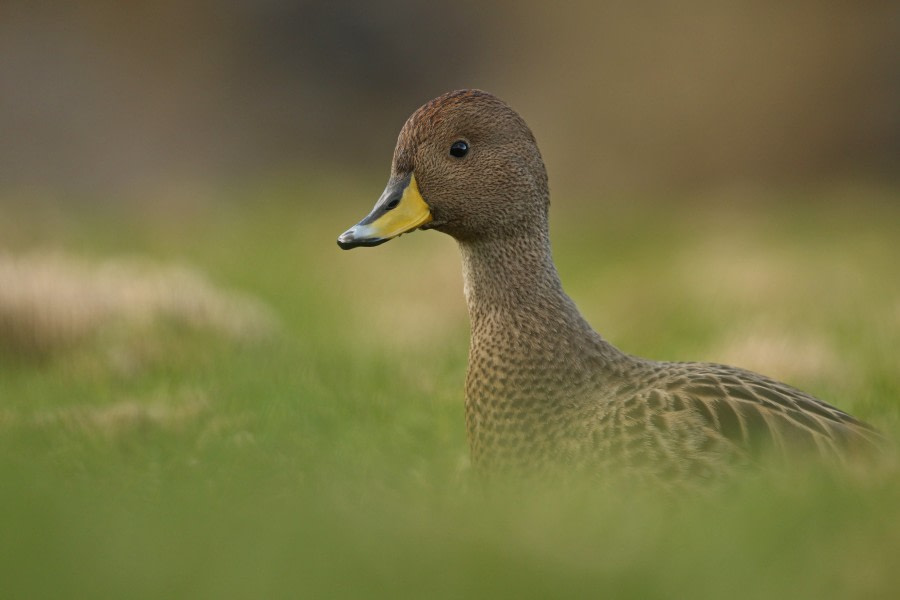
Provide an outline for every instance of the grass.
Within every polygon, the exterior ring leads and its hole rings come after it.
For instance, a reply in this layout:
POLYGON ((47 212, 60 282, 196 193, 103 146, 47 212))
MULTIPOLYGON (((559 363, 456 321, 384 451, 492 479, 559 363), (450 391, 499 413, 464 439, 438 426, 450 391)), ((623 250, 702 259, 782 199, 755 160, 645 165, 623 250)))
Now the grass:
MULTIPOLYGON (((249 337, 157 305, 144 320, 110 309, 65 344, 42 343, 38 352, 18 352, 28 335, 0 341, 0 374, 0 576, 6 598, 365 598, 730 597, 887 598, 900 586, 900 480, 893 466, 859 480, 813 468, 754 476, 707 494, 679 498, 587 485, 558 489, 486 489, 467 469, 462 400, 468 331, 456 250, 451 239, 419 232, 375 249, 340 253, 333 238, 367 211, 380 181, 348 182, 336 191, 315 180, 257 186, 184 207, 157 204, 84 210, 51 202, 0 204, 0 250, 18 258, 52 249, 93 282, 90 266, 135 256, 159 266, 198 274, 205 298, 243 299, 274 314, 269 334, 249 337)), ((555 252, 566 287, 601 333, 628 351, 662 359, 728 361, 786 379, 878 425, 893 440, 900 438, 900 280, 897 269, 900 210, 887 199, 895 190, 833 188, 822 191, 766 191, 662 205, 618 200, 595 206, 557 203, 553 207, 555 252)))

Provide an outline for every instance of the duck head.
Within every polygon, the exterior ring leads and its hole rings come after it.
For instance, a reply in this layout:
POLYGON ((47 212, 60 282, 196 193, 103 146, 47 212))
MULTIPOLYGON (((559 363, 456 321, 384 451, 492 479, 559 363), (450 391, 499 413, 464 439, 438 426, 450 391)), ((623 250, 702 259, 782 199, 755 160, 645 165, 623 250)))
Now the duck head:
POLYGON ((377 245, 416 229, 436 229, 463 241, 545 232, 549 197, 546 171, 534 137, 522 118, 499 98, 479 90, 460 90, 445 94, 427 103, 412 114, 401 130, 393 156, 391 175, 385 190, 368 216, 338 237, 338 245, 343 249, 377 245))

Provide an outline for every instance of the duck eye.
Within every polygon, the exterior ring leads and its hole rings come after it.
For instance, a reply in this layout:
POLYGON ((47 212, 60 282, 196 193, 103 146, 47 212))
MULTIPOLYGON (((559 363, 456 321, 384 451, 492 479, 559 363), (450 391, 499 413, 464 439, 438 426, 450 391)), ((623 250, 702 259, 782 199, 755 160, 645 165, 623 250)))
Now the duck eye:
POLYGON ((469 145, 464 141, 458 140, 451 145, 450 149, 450 153, 453 157, 460 158, 464 157, 467 153, 469 149, 469 145))

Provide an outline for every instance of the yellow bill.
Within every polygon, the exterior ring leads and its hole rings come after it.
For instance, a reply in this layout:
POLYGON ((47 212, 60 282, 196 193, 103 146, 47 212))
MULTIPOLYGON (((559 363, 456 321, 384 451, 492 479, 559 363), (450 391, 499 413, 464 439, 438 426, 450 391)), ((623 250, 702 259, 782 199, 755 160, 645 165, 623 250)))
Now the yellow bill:
POLYGON ((361 246, 374 246, 429 223, 432 219, 430 209, 422 197, 414 175, 400 178, 392 178, 370 214, 357 224, 339 236, 337 243, 343 249, 349 249, 361 246))

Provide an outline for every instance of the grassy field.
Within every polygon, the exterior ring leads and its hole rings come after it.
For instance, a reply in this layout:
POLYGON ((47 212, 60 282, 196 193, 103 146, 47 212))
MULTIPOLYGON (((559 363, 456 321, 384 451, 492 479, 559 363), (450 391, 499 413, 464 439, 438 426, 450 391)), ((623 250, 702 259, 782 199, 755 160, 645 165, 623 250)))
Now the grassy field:
MULTIPOLYGON (((271 182, 180 202, 169 194, 126 208, 109 201, 101 209, 18 196, 0 203, 0 581, 2 598, 890 598, 900 589, 900 471, 890 465, 854 479, 811 467, 753 477, 695 497, 668 497, 587 484, 563 489, 485 489, 468 469, 461 397, 469 333, 454 242, 434 232, 411 234, 379 248, 340 252, 334 237, 365 214, 384 183, 377 179, 333 185, 324 180, 271 182)), ((814 190, 737 191, 655 203, 616 197, 594 205, 555 199, 552 215, 556 259, 567 289, 597 329, 624 350, 657 359, 726 361, 787 380, 879 426, 892 441, 900 439, 900 219, 896 189, 843 185, 814 190)))

